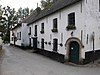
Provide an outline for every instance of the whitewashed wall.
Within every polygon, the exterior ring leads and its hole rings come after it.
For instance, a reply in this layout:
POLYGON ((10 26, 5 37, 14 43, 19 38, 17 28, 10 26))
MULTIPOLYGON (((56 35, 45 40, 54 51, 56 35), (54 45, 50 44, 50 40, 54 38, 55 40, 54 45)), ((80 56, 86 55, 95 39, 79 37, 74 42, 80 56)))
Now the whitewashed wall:
POLYGON ((21 34, 21 44, 22 42, 24 46, 28 46, 29 45, 28 36, 28 28, 27 23, 22 23, 21 34))
MULTIPOLYGON (((35 37, 34 36, 34 26, 37 25, 38 31, 37 30, 38 34, 37 32, 38 42, 39 40, 38 48, 42 49, 41 48, 41 39, 44 38, 44 41, 49 42, 50 40, 52 44, 53 43, 53 39, 56 38, 58 39, 58 44, 62 43, 63 45, 63 46, 62 48, 59 44, 58 47, 58 53, 63 54, 65 55, 66 53, 65 46, 65 42, 66 44, 67 39, 71 37, 71 32, 73 31, 74 33, 74 37, 78 37, 80 40, 81 34, 80 35, 81 31, 81 30, 85 29, 83 28, 84 24, 82 23, 83 21, 83 14, 81 12, 81 7, 80 9, 81 4, 80 3, 76 3, 78 4, 75 4, 65 9, 63 9, 60 11, 44 18, 40 20, 35 23, 34 23, 28 27, 32 27, 32 32, 33 32, 31 36, 35 37), (76 20, 76 24, 75 24, 77 29, 75 30, 67 31, 66 28, 66 27, 68 24, 68 14, 73 13, 71 12, 75 12, 76 20), (53 29, 53 19, 56 18, 58 19, 58 33, 54 33, 50 30, 53 29), (44 34, 42 34, 40 33, 41 29, 41 23, 44 23, 44 34), (61 40, 61 35, 63 32, 63 40, 61 40)), ((46 50, 53 51, 53 44, 49 45, 44 44, 44 49, 46 50)))
POLYGON ((12 41, 13 36, 12 35, 12 31, 10 31, 10 44, 14 44, 14 38, 12 41))
MULTIPOLYGON (((65 48, 65 44, 69 37, 70 39, 71 35, 71 32, 73 31, 73 37, 76 37, 83 41, 82 42, 84 46, 84 48, 82 52, 82 56, 84 59, 85 55, 85 52, 90 51, 94 50, 93 49, 93 43, 92 36, 94 31, 95 35, 95 50, 99 50, 100 48, 100 20, 99 22, 100 18, 99 5, 99 0, 87 0, 87 3, 86 0, 83 0, 82 3, 80 2, 77 3, 65 8, 60 11, 46 17, 36 22, 29 26, 32 27, 32 35, 29 37, 34 37, 34 26, 37 25, 38 31, 37 35, 39 43, 37 47, 41 49, 41 39, 44 38, 44 41, 49 42, 50 40, 52 44, 53 43, 53 39, 56 38, 58 39, 58 43, 63 43, 63 47, 62 47, 58 45, 58 53, 66 55, 67 50, 65 48), (75 22, 76 30, 73 30, 68 31, 67 32, 66 27, 68 24, 68 14, 73 13, 71 12, 75 12, 75 22), (58 19, 58 33, 54 33, 50 30, 53 28, 53 19, 56 18, 58 19), (41 23, 44 23, 44 34, 42 34, 40 33, 41 29, 41 23), (63 34, 63 40, 61 40, 61 34, 63 34), (81 31, 83 31, 83 33, 81 36, 81 31), (88 38, 87 40, 87 36, 88 34, 88 38), (81 38, 82 36, 82 40, 81 38), (88 40, 88 44, 87 42, 88 40)), ((45 45, 44 48, 45 50, 54 51, 52 50, 53 48, 53 44, 49 45, 43 44, 45 45)))
POLYGON ((85 21, 84 26, 84 32, 85 42, 84 40, 85 44, 85 51, 87 52, 88 51, 92 51, 93 49, 93 40, 91 39, 94 31, 95 37, 95 43, 94 41, 95 47, 94 45, 95 50, 100 50, 100 19, 99 4, 99 0, 87 0, 87 3, 86 0, 83 1, 83 6, 84 20, 85 21), (87 45, 86 42, 87 38, 86 40, 87 34, 90 36, 88 38, 90 39, 88 40, 89 42, 87 45))
MULTIPOLYGON (((17 39, 17 40, 15 44, 19 46, 21 46, 21 39, 20 41, 17 36, 17 39)), ((16 30, 16 36, 17 34, 17 33, 21 32, 22 27, 22 26, 16 28, 17 32, 16 30)), ((22 34, 23 33, 21 33, 21 34, 22 34)))
POLYGON ((14 29, 13 30, 13 31, 10 31, 10 43, 13 44, 14 44, 14 39, 12 42, 12 38, 13 36, 14 37, 13 35, 12 37, 12 33, 12 32, 16 35, 15 36, 16 38, 17 37, 17 33, 21 32, 21 39, 19 40, 18 38, 17 41, 15 43, 16 45, 21 46, 22 43, 24 46, 28 46, 29 45, 28 34, 28 30, 27 23, 22 23, 22 25, 14 29))
POLYGON ((14 36, 12 35, 14 32, 15 37, 17 37, 17 29, 12 29, 14 30, 10 31, 10 44, 14 44, 14 36), (12 39, 13 37, 13 41, 12 39))

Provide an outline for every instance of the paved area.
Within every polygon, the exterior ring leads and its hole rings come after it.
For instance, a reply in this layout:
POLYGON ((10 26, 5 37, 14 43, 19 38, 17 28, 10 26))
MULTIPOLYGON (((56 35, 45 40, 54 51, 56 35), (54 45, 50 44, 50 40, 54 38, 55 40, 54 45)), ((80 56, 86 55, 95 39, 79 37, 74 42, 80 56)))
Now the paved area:
POLYGON ((17 48, 7 45, 4 46, 5 51, 5 55, 3 61, 1 65, 1 73, 0 75, 100 75, 100 67, 96 66, 87 67, 77 66, 79 67, 68 65, 66 65, 55 61, 41 55, 34 53, 29 53, 18 48, 17 48))

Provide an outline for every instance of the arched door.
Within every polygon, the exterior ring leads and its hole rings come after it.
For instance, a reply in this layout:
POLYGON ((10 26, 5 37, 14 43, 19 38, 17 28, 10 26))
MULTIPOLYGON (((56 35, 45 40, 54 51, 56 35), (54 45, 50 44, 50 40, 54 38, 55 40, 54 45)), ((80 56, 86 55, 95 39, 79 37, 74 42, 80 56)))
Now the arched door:
POLYGON ((76 41, 72 41, 69 46, 70 46, 69 49, 69 61, 76 64, 79 64, 79 48, 80 48, 78 43, 76 41))

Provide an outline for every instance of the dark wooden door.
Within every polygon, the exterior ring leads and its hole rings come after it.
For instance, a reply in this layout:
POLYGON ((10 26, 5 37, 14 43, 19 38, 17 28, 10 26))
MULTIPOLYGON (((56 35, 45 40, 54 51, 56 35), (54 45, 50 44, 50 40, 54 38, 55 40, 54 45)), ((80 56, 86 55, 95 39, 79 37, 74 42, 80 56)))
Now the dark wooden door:
POLYGON ((37 49, 37 38, 33 38, 33 49, 37 49))
POLYGON ((41 39, 41 49, 44 49, 44 39, 41 39))
POLYGON ((53 51, 57 51, 58 47, 58 40, 57 39, 53 39, 53 51))
POLYGON ((74 41, 70 43, 70 47, 68 48, 70 48, 69 53, 69 61, 73 63, 78 64, 79 62, 79 44, 76 42, 74 41))

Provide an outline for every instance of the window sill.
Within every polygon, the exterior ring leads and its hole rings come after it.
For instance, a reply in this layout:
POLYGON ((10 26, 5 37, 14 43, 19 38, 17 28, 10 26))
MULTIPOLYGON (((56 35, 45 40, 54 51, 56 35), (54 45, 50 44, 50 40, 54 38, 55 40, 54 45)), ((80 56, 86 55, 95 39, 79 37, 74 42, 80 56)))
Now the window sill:
POLYGON ((41 34, 45 33, 43 32, 45 31, 40 31, 41 34))
POLYGON ((76 26, 74 25, 68 25, 66 28, 67 31, 72 30, 76 30, 76 26))
POLYGON ((59 29, 55 28, 50 31, 54 32, 58 32, 58 30, 59 29))
POLYGON ((38 36, 36 34, 33 36, 38 36))
POLYGON ((28 35, 31 35, 31 33, 28 33, 28 35))

